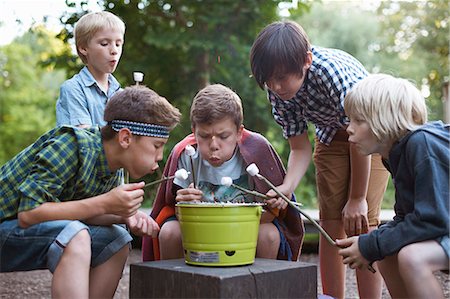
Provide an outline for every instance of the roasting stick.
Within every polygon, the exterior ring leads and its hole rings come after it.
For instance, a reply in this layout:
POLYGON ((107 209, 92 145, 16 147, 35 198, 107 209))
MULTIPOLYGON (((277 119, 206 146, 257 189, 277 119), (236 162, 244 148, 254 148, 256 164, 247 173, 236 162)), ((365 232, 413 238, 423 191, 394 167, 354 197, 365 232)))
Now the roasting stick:
POLYGON ((158 184, 164 181, 170 180, 176 178, 180 179, 181 180, 185 180, 188 178, 189 172, 188 172, 184 169, 180 169, 176 171, 174 175, 166 177, 164 177, 158 180, 145 184, 144 187, 145 188, 152 185, 158 184))
MULTIPOLYGON (((319 231, 331 245, 340 248, 336 243, 320 225, 311 217, 306 213, 302 211, 299 207, 293 204, 291 200, 290 200, 282 193, 266 178, 260 174, 259 175, 259 170, 256 164, 252 163, 247 167, 247 171, 251 176, 255 176, 259 179, 264 181, 269 187, 277 193, 277 195, 287 202, 291 206, 308 219, 319 231)), ((368 265, 368 270, 375 274, 376 270, 370 265, 368 265)))
POLYGON ((192 176, 194 187, 195 188, 197 188, 196 180, 195 175, 193 160, 193 156, 194 156, 196 152, 195 148, 191 145, 187 145, 185 148, 185 151, 188 156, 189 156, 190 160, 192 176))

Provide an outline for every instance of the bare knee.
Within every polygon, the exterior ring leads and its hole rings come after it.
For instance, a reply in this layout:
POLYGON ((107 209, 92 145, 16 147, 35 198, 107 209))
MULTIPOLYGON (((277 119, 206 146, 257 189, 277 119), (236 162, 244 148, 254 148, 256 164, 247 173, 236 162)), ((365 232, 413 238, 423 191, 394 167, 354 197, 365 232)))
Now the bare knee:
POLYGON ((397 253, 398 264, 400 272, 417 270, 424 269, 424 263, 423 259, 420 258, 420 253, 419 255, 417 251, 412 244, 404 247, 397 253))
POLYGON ((64 251, 65 252, 76 255, 82 255, 84 256, 88 253, 90 257, 91 249, 91 238, 89 233, 86 229, 82 229, 84 230, 79 231, 70 241, 64 251))
POLYGON ((280 242, 280 238, 278 230, 274 224, 270 223, 264 223, 266 224, 261 224, 260 227, 258 234, 258 242, 264 243, 264 244, 272 246, 272 245, 276 245, 278 246, 280 242))
POLYGON ((178 221, 172 221, 165 223, 161 228, 159 234, 159 241, 160 243, 164 243, 181 242, 181 230, 178 221))
POLYGON ((264 258, 276 259, 278 253, 280 241, 280 236, 278 230, 274 224, 270 223, 265 223, 260 225, 257 244, 256 255, 257 257, 264 258))

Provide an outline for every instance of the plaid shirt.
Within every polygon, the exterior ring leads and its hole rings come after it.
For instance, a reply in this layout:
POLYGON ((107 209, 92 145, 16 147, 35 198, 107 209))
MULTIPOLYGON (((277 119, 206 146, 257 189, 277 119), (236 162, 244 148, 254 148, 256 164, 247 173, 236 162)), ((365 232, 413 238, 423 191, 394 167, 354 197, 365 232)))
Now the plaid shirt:
POLYGON ((46 202, 59 202, 82 199, 106 193, 120 183, 120 171, 111 173, 108 167, 99 128, 95 127, 88 129, 79 129, 65 126, 53 129, 40 137, 37 141, 25 149, 15 157, 0 168, 0 220, 16 217, 18 212, 33 209, 46 202))
POLYGON ((312 47, 313 61, 302 86, 293 99, 285 101, 281 99, 272 91, 268 90, 268 97, 272 107, 272 113, 276 121, 283 129, 283 136, 287 138, 301 134, 307 130, 307 122, 310 121, 316 126, 316 134, 320 142, 326 144, 330 144, 337 130, 341 129, 348 124, 348 119, 345 115, 343 105, 345 96, 352 86, 360 80, 367 76, 367 72, 360 62, 341 50, 312 47))

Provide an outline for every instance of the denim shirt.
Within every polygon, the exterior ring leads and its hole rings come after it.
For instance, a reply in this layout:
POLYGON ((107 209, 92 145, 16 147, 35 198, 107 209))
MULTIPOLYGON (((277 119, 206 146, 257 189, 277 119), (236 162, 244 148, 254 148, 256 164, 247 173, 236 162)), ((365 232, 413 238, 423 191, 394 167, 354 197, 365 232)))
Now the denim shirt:
POLYGON ((378 260, 396 253, 403 247, 410 244, 427 240, 436 240, 449 234, 449 170, 450 150, 449 146, 450 134, 450 125, 446 125, 440 122, 431 122, 409 133, 394 144, 390 151, 387 166, 392 176, 395 188, 395 216, 393 220, 368 234, 360 235, 358 243, 361 254, 370 262, 378 260))
POLYGON ((101 90, 96 80, 85 66, 81 71, 70 79, 64 82, 60 88, 60 95, 56 104, 56 112, 57 126, 66 125, 71 125, 75 126, 82 125, 88 125, 92 126, 97 125, 103 126, 107 123, 104 120, 104 109, 109 98, 120 89, 120 85, 113 75, 109 74, 108 82, 109 86, 107 93, 101 90))

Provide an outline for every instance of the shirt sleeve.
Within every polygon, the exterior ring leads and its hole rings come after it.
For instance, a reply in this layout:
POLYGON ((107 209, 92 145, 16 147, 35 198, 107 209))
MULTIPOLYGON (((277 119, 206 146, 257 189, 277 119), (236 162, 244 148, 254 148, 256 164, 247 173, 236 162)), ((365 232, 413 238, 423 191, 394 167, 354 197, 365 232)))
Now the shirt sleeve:
POLYGON ((404 194, 397 194, 404 189, 397 185, 402 182, 396 182, 396 204, 406 196, 414 196, 413 211, 396 217, 393 221, 368 234, 359 236, 359 248, 362 254, 367 260, 372 261, 379 260, 387 256, 395 254, 403 247, 409 244, 427 240, 432 240, 449 233, 449 208, 448 204, 449 192, 448 167, 448 153, 447 156, 447 162, 435 155, 430 153, 426 148, 429 146, 426 139, 423 138, 410 145, 406 151, 408 168, 400 171, 409 171, 414 179, 410 182, 403 182, 401 183, 413 185, 412 194, 408 194, 406 189, 404 194))
POLYGON ((75 177, 77 173, 77 163, 78 159, 77 151, 73 146, 74 143, 70 142, 66 139, 50 139, 47 144, 36 156, 33 162, 33 166, 29 174, 19 187, 20 197, 18 212, 29 210, 34 208, 46 202, 60 202, 59 197, 65 187, 67 182, 75 177))
POLYGON ((71 125, 75 126, 82 125, 92 125, 91 116, 88 107, 86 96, 83 91, 81 87, 75 82, 69 81, 64 82, 60 89, 60 95, 57 101, 56 107, 56 111, 57 125, 71 125))

